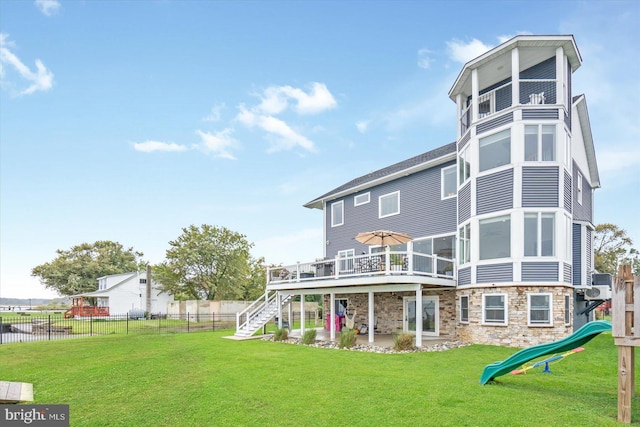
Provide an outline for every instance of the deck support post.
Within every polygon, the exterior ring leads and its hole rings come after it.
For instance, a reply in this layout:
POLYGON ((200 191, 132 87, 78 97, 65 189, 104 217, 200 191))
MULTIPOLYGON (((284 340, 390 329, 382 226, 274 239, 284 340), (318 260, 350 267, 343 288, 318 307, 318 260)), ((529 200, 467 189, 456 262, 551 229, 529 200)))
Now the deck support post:
POLYGON ((282 321, 282 296, 280 292, 276 290, 277 316, 278 322, 277 327, 278 329, 282 329, 283 322, 282 321))
POLYGON ((368 343, 374 343, 374 328, 375 324, 374 311, 374 291, 369 291, 368 296, 368 343))
POLYGON ((305 295, 301 293, 300 298, 300 309, 301 317, 300 322, 301 320, 301 325, 300 329, 301 339, 304 335, 305 331, 305 307, 304 309, 305 295))
POLYGON ((331 341, 335 341, 335 293, 331 292, 333 293, 330 293, 330 316, 329 323, 330 335, 330 339, 331 341))
POLYGON ((416 347, 422 347, 422 333, 423 317, 422 288, 420 285, 416 292, 416 328, 415 326, 416 336, 415 343, 416 347))

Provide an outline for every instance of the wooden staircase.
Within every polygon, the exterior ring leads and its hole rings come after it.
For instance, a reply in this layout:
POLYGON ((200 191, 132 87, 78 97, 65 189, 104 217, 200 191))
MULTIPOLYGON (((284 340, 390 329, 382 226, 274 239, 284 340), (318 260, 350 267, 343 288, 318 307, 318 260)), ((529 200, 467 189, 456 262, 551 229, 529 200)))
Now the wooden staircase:
MULTIPOLYGON (((278 314, 278 304, 277 291, 270 295, 268 291, 261 298, 257 300, 244 310, 236 314, 236 331, 234 335, 237 337, 249 337, 262 328, 267 323, 278 314)), ((281 297, 280 308, 284 307, 291 302, 291 295, 281 297)))

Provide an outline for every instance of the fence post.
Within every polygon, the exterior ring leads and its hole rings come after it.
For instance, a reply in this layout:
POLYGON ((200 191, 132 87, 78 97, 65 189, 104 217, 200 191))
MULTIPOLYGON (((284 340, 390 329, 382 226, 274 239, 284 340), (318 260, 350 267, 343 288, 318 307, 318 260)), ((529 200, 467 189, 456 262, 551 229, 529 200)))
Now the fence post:
POLYGON ((48 318, 48 340, 51 340, 51 331, 52 327, 51 322, 51 316, 49 313, 48 318))
POLYGON ((190 317, 188 311, 187 313, 187 332, 191 331, 190 330, 190 317))
POLYGON ((129 327, 129 316, 127 312, 126 317, 126 335, 128 335, 129 327))
POLYGON ((0 316, 0 346, 3 342, 2 341, 2 337, 4 329, 2 322, 2 316, 0 316))
POLYGON ((92 336, 93 323, 92 314, 90 316, 90 336, 92 336))
POLYGON ((215 313, 212 313, 212 332, 216 331, 215 330, 215 313))

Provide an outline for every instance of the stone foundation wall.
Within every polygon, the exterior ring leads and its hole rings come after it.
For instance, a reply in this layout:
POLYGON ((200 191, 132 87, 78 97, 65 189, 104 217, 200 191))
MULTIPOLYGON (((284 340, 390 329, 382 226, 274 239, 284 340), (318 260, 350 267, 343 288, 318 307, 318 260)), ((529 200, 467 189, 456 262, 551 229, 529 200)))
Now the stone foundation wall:
POLYGON ((458 289, 455 303, 456 337, 461 340, 481 344, 486 344, 515 347, 525 347, 558 340, 564 338, 573 332, 573 312, 569 317, 571 323, 565 326, 565 295, 570 295, 570 311, 573 306, 573 292, 571 288, 560 286, 516 286, 514 287, 492 287, 467 289, 458 289), (528 326, 528 293, 552 293, 552 326, 528 326), (482 324, 482 294, 507 294, 507 325, 490 325, 482 324), (469 324, 459 323, 460 295, 469 295, 469 324))

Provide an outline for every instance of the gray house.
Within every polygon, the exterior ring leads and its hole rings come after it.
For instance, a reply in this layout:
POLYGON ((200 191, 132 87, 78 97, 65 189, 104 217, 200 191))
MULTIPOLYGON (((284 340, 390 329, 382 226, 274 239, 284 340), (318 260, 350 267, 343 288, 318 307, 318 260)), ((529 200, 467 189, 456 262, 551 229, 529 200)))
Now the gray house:
POLYGON ((593 191, 600 185, 585 96, 572 94, 571 76, 583 63, 572 35, 553 36, 517 36, 464 65, 449 93, 457 108, 457 132, 456 141, 350 181, 308 202, 305 207, 322 211, 324 235, 323 256, 313 261, 268 270, 267 294, 246 311, 238 314, 237 335, 252 334, 265 322, 280 314, 293 295, 323 294, 327 324, 333 338, 344 320, 356 314, 355 325, 366 325, 370 343, 375 341, 375 333, 414 332, 418 346, 426 336, 456 338, 478 343, 525 346, 564 338, 588 320, 589 295, 593 258, 593 191), (355 240, 357 233, 374 230, 391 230, 408 234, 413 239, 401 245, 372 246, 355 240))

